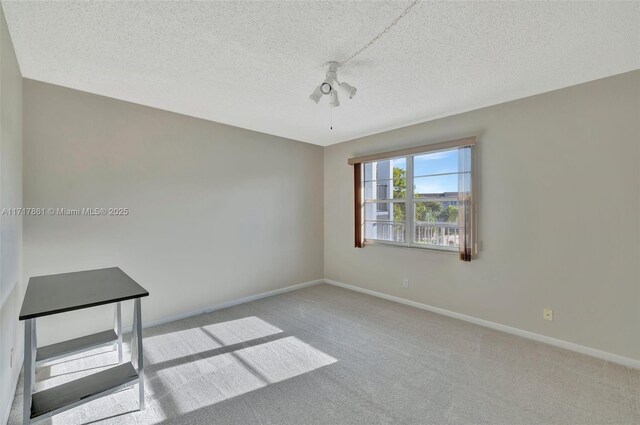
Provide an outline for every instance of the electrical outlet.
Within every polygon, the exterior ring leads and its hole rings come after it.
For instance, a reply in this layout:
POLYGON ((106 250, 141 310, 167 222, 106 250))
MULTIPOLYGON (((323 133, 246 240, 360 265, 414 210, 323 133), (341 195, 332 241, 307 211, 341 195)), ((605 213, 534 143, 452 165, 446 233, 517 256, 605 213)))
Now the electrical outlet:
POLYGON ((544 320, 551 321, 553 321, 553 310, 551 309, 546 308, 544 309, 543 310, 543 316, 544 320))
POLYGON ((405 278, 404 280, 403 278, 403 287, 405 288, 409 288, 409 280, 405 278))

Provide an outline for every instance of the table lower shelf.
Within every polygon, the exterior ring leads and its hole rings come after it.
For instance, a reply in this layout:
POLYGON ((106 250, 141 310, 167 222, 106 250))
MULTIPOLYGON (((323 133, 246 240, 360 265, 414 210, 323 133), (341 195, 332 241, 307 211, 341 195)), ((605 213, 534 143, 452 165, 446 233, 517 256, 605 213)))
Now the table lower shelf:
POLYGON ((125 363, 66 383, 32 394, 31 411, 31 419, 43 419, 89 401, 111 394, 138 382, 139 377, 137 372, 131 363, 125 363))
POLYGON ((109 330, 97 333, 54 344, 37 348, 36 359, 36 364, 38 364, 90 349, 115 343, 118 339, 116 332, 113 330, 109 330))

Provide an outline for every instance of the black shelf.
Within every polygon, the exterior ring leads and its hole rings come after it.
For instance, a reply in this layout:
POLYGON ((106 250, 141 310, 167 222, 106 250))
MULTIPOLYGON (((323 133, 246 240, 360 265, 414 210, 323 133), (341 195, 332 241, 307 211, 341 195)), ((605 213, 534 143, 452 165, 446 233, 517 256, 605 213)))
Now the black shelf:
POLYGON ((37 347, 36 363, 40 363, 45 361, 62 357, 90 349, 116 342, 118 338, 114 330, 109 330, 54 344, 38 348, 37 347))
POLYGON ((36 419, 45 415, 50 416, 84 403, 113 393, 121 389, 136 383, 138 379, 138 374, 131 363, 125 363, 100 372, 89 375, 67 383, 32 394, 31 411, 31 420, 36 419))

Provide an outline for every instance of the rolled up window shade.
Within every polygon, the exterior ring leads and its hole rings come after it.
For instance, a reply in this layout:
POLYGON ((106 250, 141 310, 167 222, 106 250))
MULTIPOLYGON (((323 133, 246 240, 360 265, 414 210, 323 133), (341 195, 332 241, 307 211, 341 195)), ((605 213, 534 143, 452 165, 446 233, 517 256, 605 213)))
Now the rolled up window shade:
POLYGON ((473 146, 466 146, 458 149, 459 172, 458 185, 458 207, 459 241, 459 256, 461 261, 470 261, 475 253, 475 239, 474 234, 475 230, 474 215, 474 203, 472 186, 473 182, 473 146))
POLYGON ((357 163, 352 166, 354 166, 354 227, 355 231, 354 234, 355 240, 353 245, 357 248, 364 248, 363 229, 363 212, 362 189, 362 163, 357 163))

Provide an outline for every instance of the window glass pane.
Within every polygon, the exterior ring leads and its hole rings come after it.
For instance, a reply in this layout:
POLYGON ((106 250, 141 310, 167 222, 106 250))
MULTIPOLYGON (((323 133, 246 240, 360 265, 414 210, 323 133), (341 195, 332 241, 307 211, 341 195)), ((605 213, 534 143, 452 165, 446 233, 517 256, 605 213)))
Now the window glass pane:
POLYGON ((415 231, 413 237, 415 243, 432 245, 455 248, 459 246, 458 207, 458 201, 457 200, 435 201, 420 201, 414 202, 415 220, 415 231))
POLYGON ((373 166, 373 163, 364 163, 364 180, 367 181, 371 181, 373 172, 372 170, 373 166))
POLYGON ((405 222, 375 221, 365 221, 364 225, 365 229, 365 239, 371 239, 405 243, 405 222))
POLYGON ((397 158, 395 159, 383 160, 364 164, 364 181, 399 179, 402 178, 406 179, 406 158, 397 158))
POLYGON ((406 221, 405 204, 404 202, 374 203, 370 203, 366 202, 364 208, 365 220, 399 221, 406 221))
POLYGON ((458 174, 452 174, 450 175, 427 177, 422 177, 414 178, 414 198, 437 198, 446 196, 454 197, 458 197, 458 174))
POLYGON ((458 213, 458 200, 447 200, 445 201, 418 201, 414 202, 415 216, 416 222, 443 223, 457 223, 458 213))
POLYGON ((457 173, 459 168, 458 161, 458 149, 450 149, 452 150, 439 151, 421 155, 414 156, 414 176, 421 176, 448 173, 457 173))
POLYGON ((386 203, 365 203, 365 238, 398 242, 405 242, 406 210, 406 206, 404 202, 390 202, 386 203))
POLYGON ((365 239, 371 239, 398 242, 405 243, 405 224, 396 222, 375 222, 365 221, 365 239))
POLYGON ((382 180, 367 182, 365 182, 365 200, 375 200, 404 199, 406 195, 406 178, 398 179, 392 180, 382 180))

